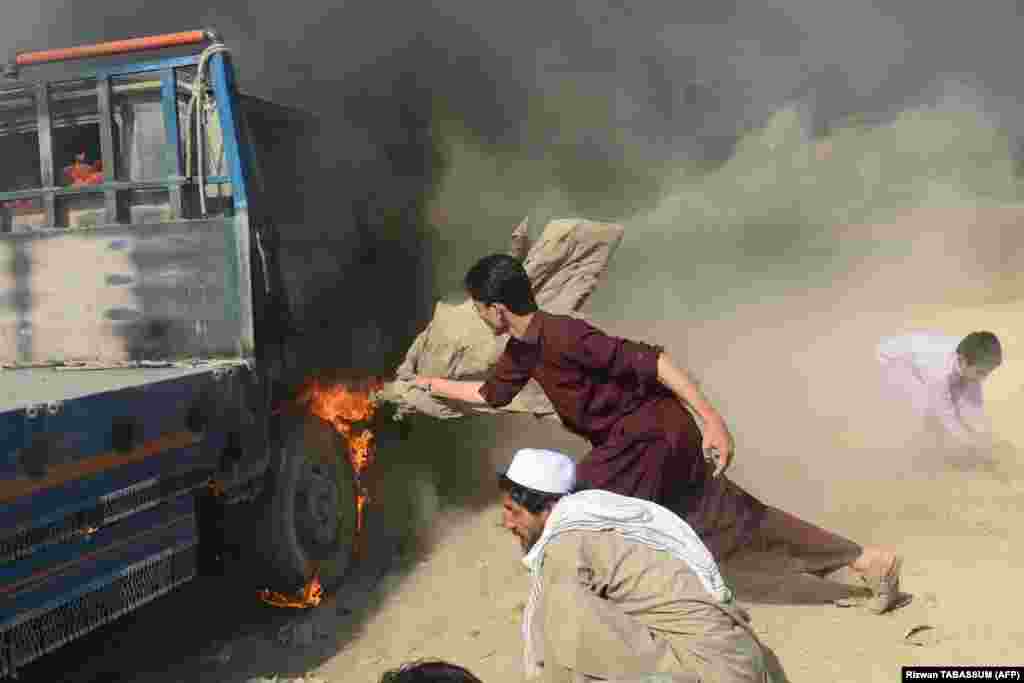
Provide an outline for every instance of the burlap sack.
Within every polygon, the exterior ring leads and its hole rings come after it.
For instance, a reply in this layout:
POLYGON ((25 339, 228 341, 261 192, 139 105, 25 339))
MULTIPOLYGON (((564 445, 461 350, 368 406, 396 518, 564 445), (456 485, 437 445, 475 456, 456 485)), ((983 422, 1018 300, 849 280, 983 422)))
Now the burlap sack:
MULTIPOLYGON (((443 419, 463 417, 468 413, 525 412, 541 417, 556 417, 552 406, 538 385, 532 380, 509 406, 496 410, 485 406, 469 406, 432 397, 411 382, 415 375, 464 380, 483 380, 498 359, 508 336, 496 337, 478 317, 469 298, 457 305, 438 302, 430 324, 414 341, 397 373, 397 379, 385 386, 378 399, 398 404, 398 415, 416 412, 443 419)), ((526 220, 513 231, 510 253, 523 259, 524 267, 534 287, 535 297, 540 308, 551 313, 577 314, 597 286, 624 234, 624 226, 576 218, 554 220, 547 225, 537 242, 530 247, 526 220)))

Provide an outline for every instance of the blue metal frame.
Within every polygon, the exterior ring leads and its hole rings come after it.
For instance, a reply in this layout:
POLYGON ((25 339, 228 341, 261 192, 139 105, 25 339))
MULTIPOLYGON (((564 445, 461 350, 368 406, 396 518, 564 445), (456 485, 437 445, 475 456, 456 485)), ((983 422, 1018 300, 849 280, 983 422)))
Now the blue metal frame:
POLYGON ((246 153, 239 146, 241 128, 238 118, 238 112, 235 107, 237 99, 233 71, 228 57, 222 53, 217 53, 210 60, 210 68, 220 121, 233 189, 234 202, 236 211, 246 210, 248 206, 247 192, 249 177, 248 159, 242 156, 246 153))
POLYGON ((199 55, 191 55, 182 57, 170 58, 154 61, 97 67, 96 69, 82 73, 82 78, 104 78, 112 76, 133 74, 197 65, 199 60, 199 55))
MULTIPOLYGON (((229 57, 223 53, 216 53, 210 58, 209 68, 218 111, 226 159, 232 184, 234 219, 225 229, 228 252, 238 254, 244 264, 247 259, 246 246, 248 242, 248 188, 250 168, 245 147, 241 143, 240 111, 236 107, 237 101, 233 70, 229 57)), ((254 348, 251 310, 245 310, 240 306, 232 306, 234 299, 226 299, 225 317, 243 327, 239 354, 250 357, 254 348)), ((242 298, 239 304, 251 304, 251 284, 241 271, 239 259, 229 259, 225 276, 226 291, 238 291, 242 298)))

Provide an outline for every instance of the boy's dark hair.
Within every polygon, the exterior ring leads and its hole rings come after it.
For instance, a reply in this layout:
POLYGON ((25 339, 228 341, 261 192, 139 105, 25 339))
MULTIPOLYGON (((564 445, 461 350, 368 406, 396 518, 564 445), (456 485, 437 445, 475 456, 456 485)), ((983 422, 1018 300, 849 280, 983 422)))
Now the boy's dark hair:
POLYGON ((568 494, 555 494, 538 491, 515 482, 503 474, 498 474, 498 481, 499 488, 503 493, 508 493, 512 500, 532 514, 538 514, 546 508, 553 505, 565 495, 569 495, 590 488, 586 483, 578 482, 568 494))
POLYGON ((398 668, 383 672, 379 683, 483 683, 476 676, 463 667, 440 660, 422 660, 408 663, 398 668))
POLYGON ((1001 364, 1002 360, 1002 349, 999 341, 994 333, 986 331, 977 331, 969 334, 961 340, 957 348, 957 353, 965 359, 970 365, 991 368, 1001 364))
POLYGON ((472 299, 487 305, 498 303, 504 304, 514 315, 525 315, 536 312, 538 308, 533 294, 532 285, 524 268, 520 261, 507 254, 493 254, 480 259, 467 273, 464 280, 465 287, 472 299))

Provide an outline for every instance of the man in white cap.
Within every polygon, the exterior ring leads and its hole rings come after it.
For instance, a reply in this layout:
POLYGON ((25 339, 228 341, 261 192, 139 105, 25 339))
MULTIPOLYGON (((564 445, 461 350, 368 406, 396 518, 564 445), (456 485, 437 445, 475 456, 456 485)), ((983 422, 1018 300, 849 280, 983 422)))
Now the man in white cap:
POLYGON ((499 479, 503 500, 503 526, 518 537, 534 580, 523 621, 526 675, 551 683, 582 683, 586 681, 639 681, 658 673, 673 683, 762 683, 771 680, 766 670, 765 651, 748 624, 749 618, 736 604, 711 555, 692 528, 666 508, 652 502, 600 490, 577 490, 575 462, 565 454, 539 449, 521 449, 499 479))

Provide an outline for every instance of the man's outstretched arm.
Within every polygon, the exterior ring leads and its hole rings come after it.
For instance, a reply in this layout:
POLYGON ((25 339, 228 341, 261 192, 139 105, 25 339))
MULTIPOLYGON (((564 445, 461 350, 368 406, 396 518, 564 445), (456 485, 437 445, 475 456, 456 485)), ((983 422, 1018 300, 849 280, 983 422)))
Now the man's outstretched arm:
POLYGON ((676 365, 666 353, 662 352, 658 355, 657 366, 658 380, 695 411, 703 423, 703 448, 705 453, 716 452, 713 456, 717 458, 714 477, 721 475, 730 466, 734 452, 734 441, 720 413, 711 405, 689 373, 676 365))
POLYGON ((425 377, 417 375, 413 382, 417 385, 427 389, 430 393, 441 397, 476 405, 483 405, 487 403, 480 392, 483 382, 475 381, 465 381, 425 377))

